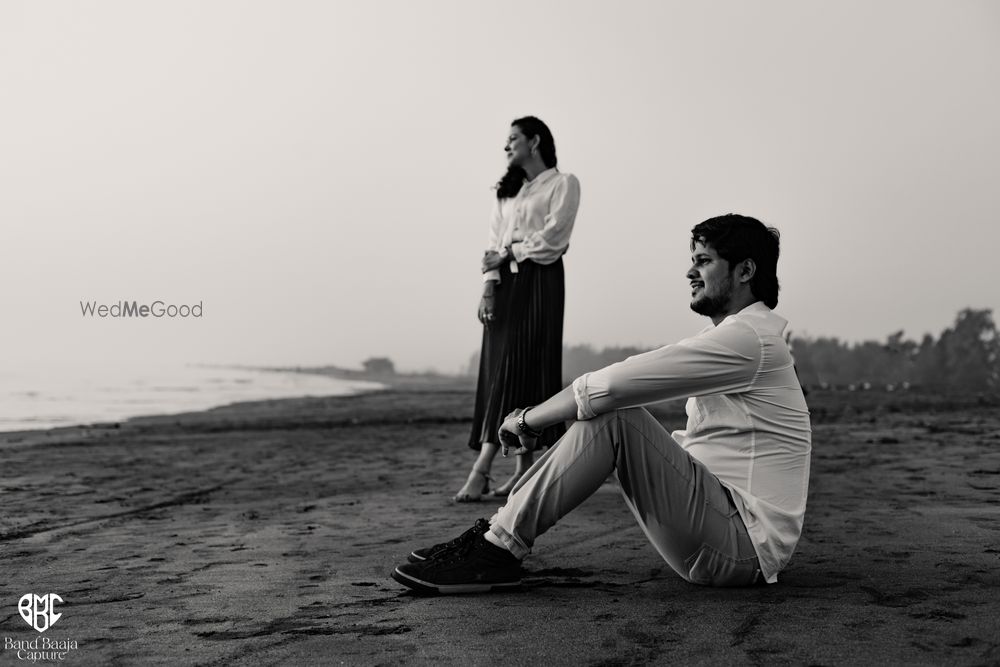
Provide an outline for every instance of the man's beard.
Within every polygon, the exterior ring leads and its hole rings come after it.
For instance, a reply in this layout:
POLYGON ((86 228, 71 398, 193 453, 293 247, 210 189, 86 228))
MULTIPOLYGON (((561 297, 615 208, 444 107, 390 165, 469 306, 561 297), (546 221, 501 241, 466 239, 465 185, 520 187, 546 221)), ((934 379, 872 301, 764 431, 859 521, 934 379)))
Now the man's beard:
POLYGON ((690 307, 693 311, 703 316, 712 317, 726 312, 729 306, 731 296, 733 289, 733 281, 731 277, 727 277, 727 282, 720 286, 719 294, 714 295, 707 295, 704 290, 700 298, 691 302, 690 307))

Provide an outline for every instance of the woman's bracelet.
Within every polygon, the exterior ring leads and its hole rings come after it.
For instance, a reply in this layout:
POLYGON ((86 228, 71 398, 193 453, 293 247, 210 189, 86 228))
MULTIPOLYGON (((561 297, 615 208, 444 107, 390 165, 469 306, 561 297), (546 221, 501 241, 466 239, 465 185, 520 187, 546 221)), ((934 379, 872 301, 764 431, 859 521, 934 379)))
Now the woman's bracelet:
POLYGON ((530 406, 522 411, 517 418, 516 423, 518 428, 521 433, 530 437, 535 438, 541 437, 542 433, 533 429, 527 425, 524 419, 524 415, 535 406, 530 406))

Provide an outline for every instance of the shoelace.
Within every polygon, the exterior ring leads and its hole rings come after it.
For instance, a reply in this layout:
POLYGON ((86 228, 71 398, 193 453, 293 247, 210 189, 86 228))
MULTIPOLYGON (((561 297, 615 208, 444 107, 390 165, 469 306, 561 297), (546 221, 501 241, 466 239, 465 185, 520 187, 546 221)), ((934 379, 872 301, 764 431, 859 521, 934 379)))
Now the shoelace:
POLYGON ((432 554, 439 556, 444 553, 466 545, 473 542, 478 535, 484 533, 489 527, 489 523, 484 519, 478 519, 473 527, 466 531, 458 537, 432 550, 432 554))
POLYGON ((431 563, 430 567, 436 569, 447 566, 451 566, 464 560, 476 545, 476 540, 469 540, 468 543, 461 545, 452 550, 445 556, 440 557, 431 563))
MULTIPOLYGON (((465 559, 469 554, 477 545, 479 536, 485 533, 485 529, 474 532, 477 528, 481 528, 479 521, 475 526, 453 542, 457 542, 463 538, 467 538, 462 542, 458 543, 437 557, 430 565, 432 567, 439 567, 447 565, 452 565, 465 559)), ((488 523, 484 521, 485 528, 489 527, 488 523)))

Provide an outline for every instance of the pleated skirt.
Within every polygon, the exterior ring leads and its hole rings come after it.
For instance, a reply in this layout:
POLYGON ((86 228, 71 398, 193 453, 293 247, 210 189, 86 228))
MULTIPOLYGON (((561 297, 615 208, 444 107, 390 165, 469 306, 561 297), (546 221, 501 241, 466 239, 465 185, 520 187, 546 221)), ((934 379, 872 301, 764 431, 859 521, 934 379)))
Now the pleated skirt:
MULTIPOLYGON (((497 432, 504 418, 514 409, 537 405, 562 389, 562 337, 565 290, 563 262, 561 258, 552 264, 543 265, 527 260, 519 264, 517 273, 511 273, 507 264, 501 267, 501 282, 496 291, 494 322, 484 327, 480 357, 473 425, 469 442, 471 448, 479 450, 483 442, 498 443, 497 432)), ((563 434, 566 428, 561 424, 545 429, 538 443, 542 447, 552 446, 563 434)))

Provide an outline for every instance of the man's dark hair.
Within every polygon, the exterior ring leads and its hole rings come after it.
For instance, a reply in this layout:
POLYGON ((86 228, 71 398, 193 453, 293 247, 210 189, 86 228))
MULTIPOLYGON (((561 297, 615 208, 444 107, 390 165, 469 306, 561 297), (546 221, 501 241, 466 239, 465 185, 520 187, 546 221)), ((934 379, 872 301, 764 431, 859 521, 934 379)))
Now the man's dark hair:
MULTIPOLYGON (((517 127, 529 141, 535 136, 539 136, 540 142, 538 147, 539 155, 547 168, 556 167, 558 162, 553 135, 547 125, 533 115, 516 119, 511 123, 511 127, 517 127)), ((525 171, 520 166, 511 166, 497 184, 497 199, 511 198, 517 195, 521 188, 526 177, 525 171)))
POLYGON ((731 266, 748 258, 753 260, 756 266, 755 274, 751 279, 749 285, 754 296, 762 301, 770 308, 775 308, 778 302, 779 283, 777 277, 776 270, 779 253, 779 233, 777 229, 766 226, 755 218, 734 214, 727 214, 706 220, 692 228, 691 248, 693 252, 696 241, 711 247, 731 266))

